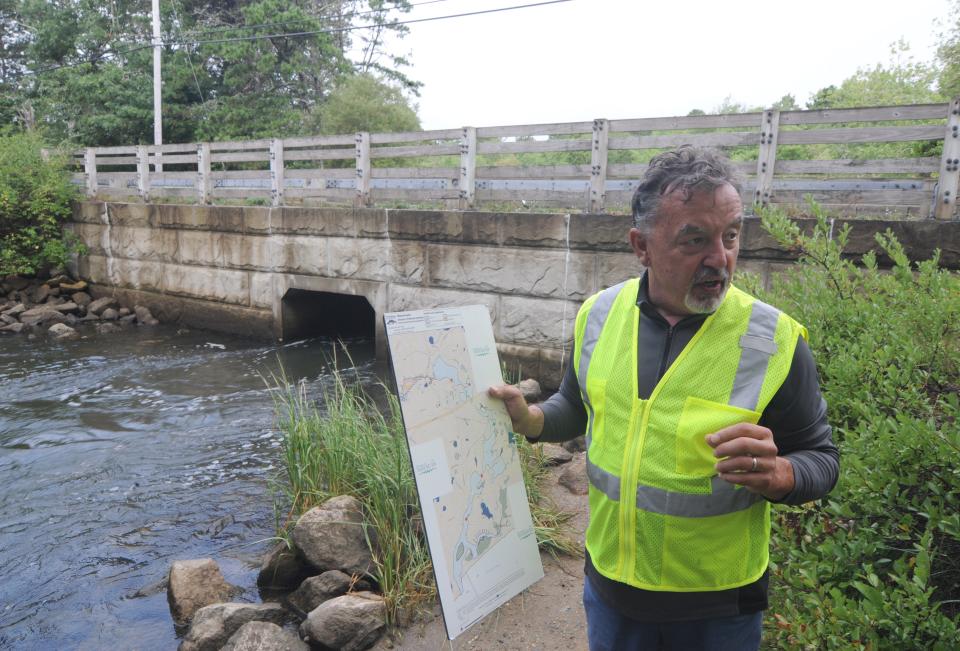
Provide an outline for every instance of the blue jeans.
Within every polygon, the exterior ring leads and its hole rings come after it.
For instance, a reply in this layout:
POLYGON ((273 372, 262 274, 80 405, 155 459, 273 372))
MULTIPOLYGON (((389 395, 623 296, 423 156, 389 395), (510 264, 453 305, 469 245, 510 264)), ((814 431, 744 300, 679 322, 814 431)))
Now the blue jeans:
POLYGON ((682 651, 756 651, 760 647, 762 624, 762 611, 745 615, 661 624, 639 622, 623 616, 602 602, 591 586, 589 577, 585 577, 583 600, 587 623, 588 642, 590 651, 657 651, 663 649, 682 651))

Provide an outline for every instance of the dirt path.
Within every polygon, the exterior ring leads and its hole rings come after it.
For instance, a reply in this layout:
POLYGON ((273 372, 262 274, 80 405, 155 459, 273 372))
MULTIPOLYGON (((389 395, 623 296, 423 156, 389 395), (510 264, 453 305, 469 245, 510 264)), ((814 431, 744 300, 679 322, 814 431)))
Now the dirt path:
MULTIPOLYGON (((423 621, 401 632, 393 640, 384 638, 373 648, 377 651, 393 650, 414 651, 512 650, 565 651, 586 650, 586 628, 582 602, 583 576, 583 559, 564 556, 557 559, 541 553, 545 574, 543 579, 462 634, 453 643, 447 640, 438 605, 423 621)), ((565 465, 551 470, 551 477, 545 491, 559 508, 575 515, 570 522, 571 535, 582 549, 587 519, 587 499, 585 495, 575 495, 556 482, 565 465)), ((571 463, 583 466, 583 453, 579 453, 571 463)))

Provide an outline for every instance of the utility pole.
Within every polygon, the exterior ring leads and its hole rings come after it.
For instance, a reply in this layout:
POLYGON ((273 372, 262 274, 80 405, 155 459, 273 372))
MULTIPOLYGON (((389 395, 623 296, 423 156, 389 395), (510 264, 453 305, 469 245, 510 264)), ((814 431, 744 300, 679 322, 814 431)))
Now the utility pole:
MULTIPOLYGON (((159 147, 162 143, 162 123, 161 100, 162 95, 161 68, 161 56, 162 48, 160 18, 159 0, 152 0, 153 56, 153 84, 154 106, 154 143, 159 147)), ((156 173, 162 173, 162 162, 161 153, 157 149, 154 160, 154 169, 156 173)))

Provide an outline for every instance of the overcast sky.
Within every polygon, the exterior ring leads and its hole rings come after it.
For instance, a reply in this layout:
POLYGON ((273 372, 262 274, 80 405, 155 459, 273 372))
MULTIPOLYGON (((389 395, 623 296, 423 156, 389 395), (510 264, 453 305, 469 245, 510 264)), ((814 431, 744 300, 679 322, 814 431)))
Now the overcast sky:
MULTIPOLYGON (((425 84, 418 100, 421 123, 426 129, 681 115, 697 107, 709 112, 729 96, 736 102, 766 106, 791 92, 802 105, 818 88, 839 83, 860 68, 890 61, 890 45, 903 37, 917 60, 932 60, 938 34, 949 17, 950 0, 913 0, 905 4, 866 0, 807 0, 801 4, 769 0, 679 0, 655 2, 636 0, 573 0, 567 3, 411 25, 409 36, 393 44, 394 51, 410 55, 413 65, 409 75, 425 84)), ((445 0, 414 7, 409 19, 525 4, 537 0, 445 0)))

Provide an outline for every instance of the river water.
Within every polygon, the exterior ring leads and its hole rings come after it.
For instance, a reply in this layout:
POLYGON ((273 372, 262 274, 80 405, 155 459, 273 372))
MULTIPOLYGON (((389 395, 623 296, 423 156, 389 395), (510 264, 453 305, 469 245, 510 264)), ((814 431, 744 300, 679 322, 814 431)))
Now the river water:
MULTIPOLYGON (((255 581, 260 559, 275 530, 275 487, 280 465, 280 434, 274 427, 273 393, 263 380, 283 367, 290 380, 307 383, 310 395, 318 395, 331 380, 332 357, 338 347, 326 338, 278 344, 159 325, 62 343, 16 336, 0 339, 0 649, 174 649, 178 644, 161 583, 174 559, 215 557, 228 582, 246 588, 238 600, 257 601, 255 581)), ((359 340, 348 343, 354 371, 363 382, 377 381, 372 341, 359 340)), ((343 350, 336 356, 343 368, 343 350)))

